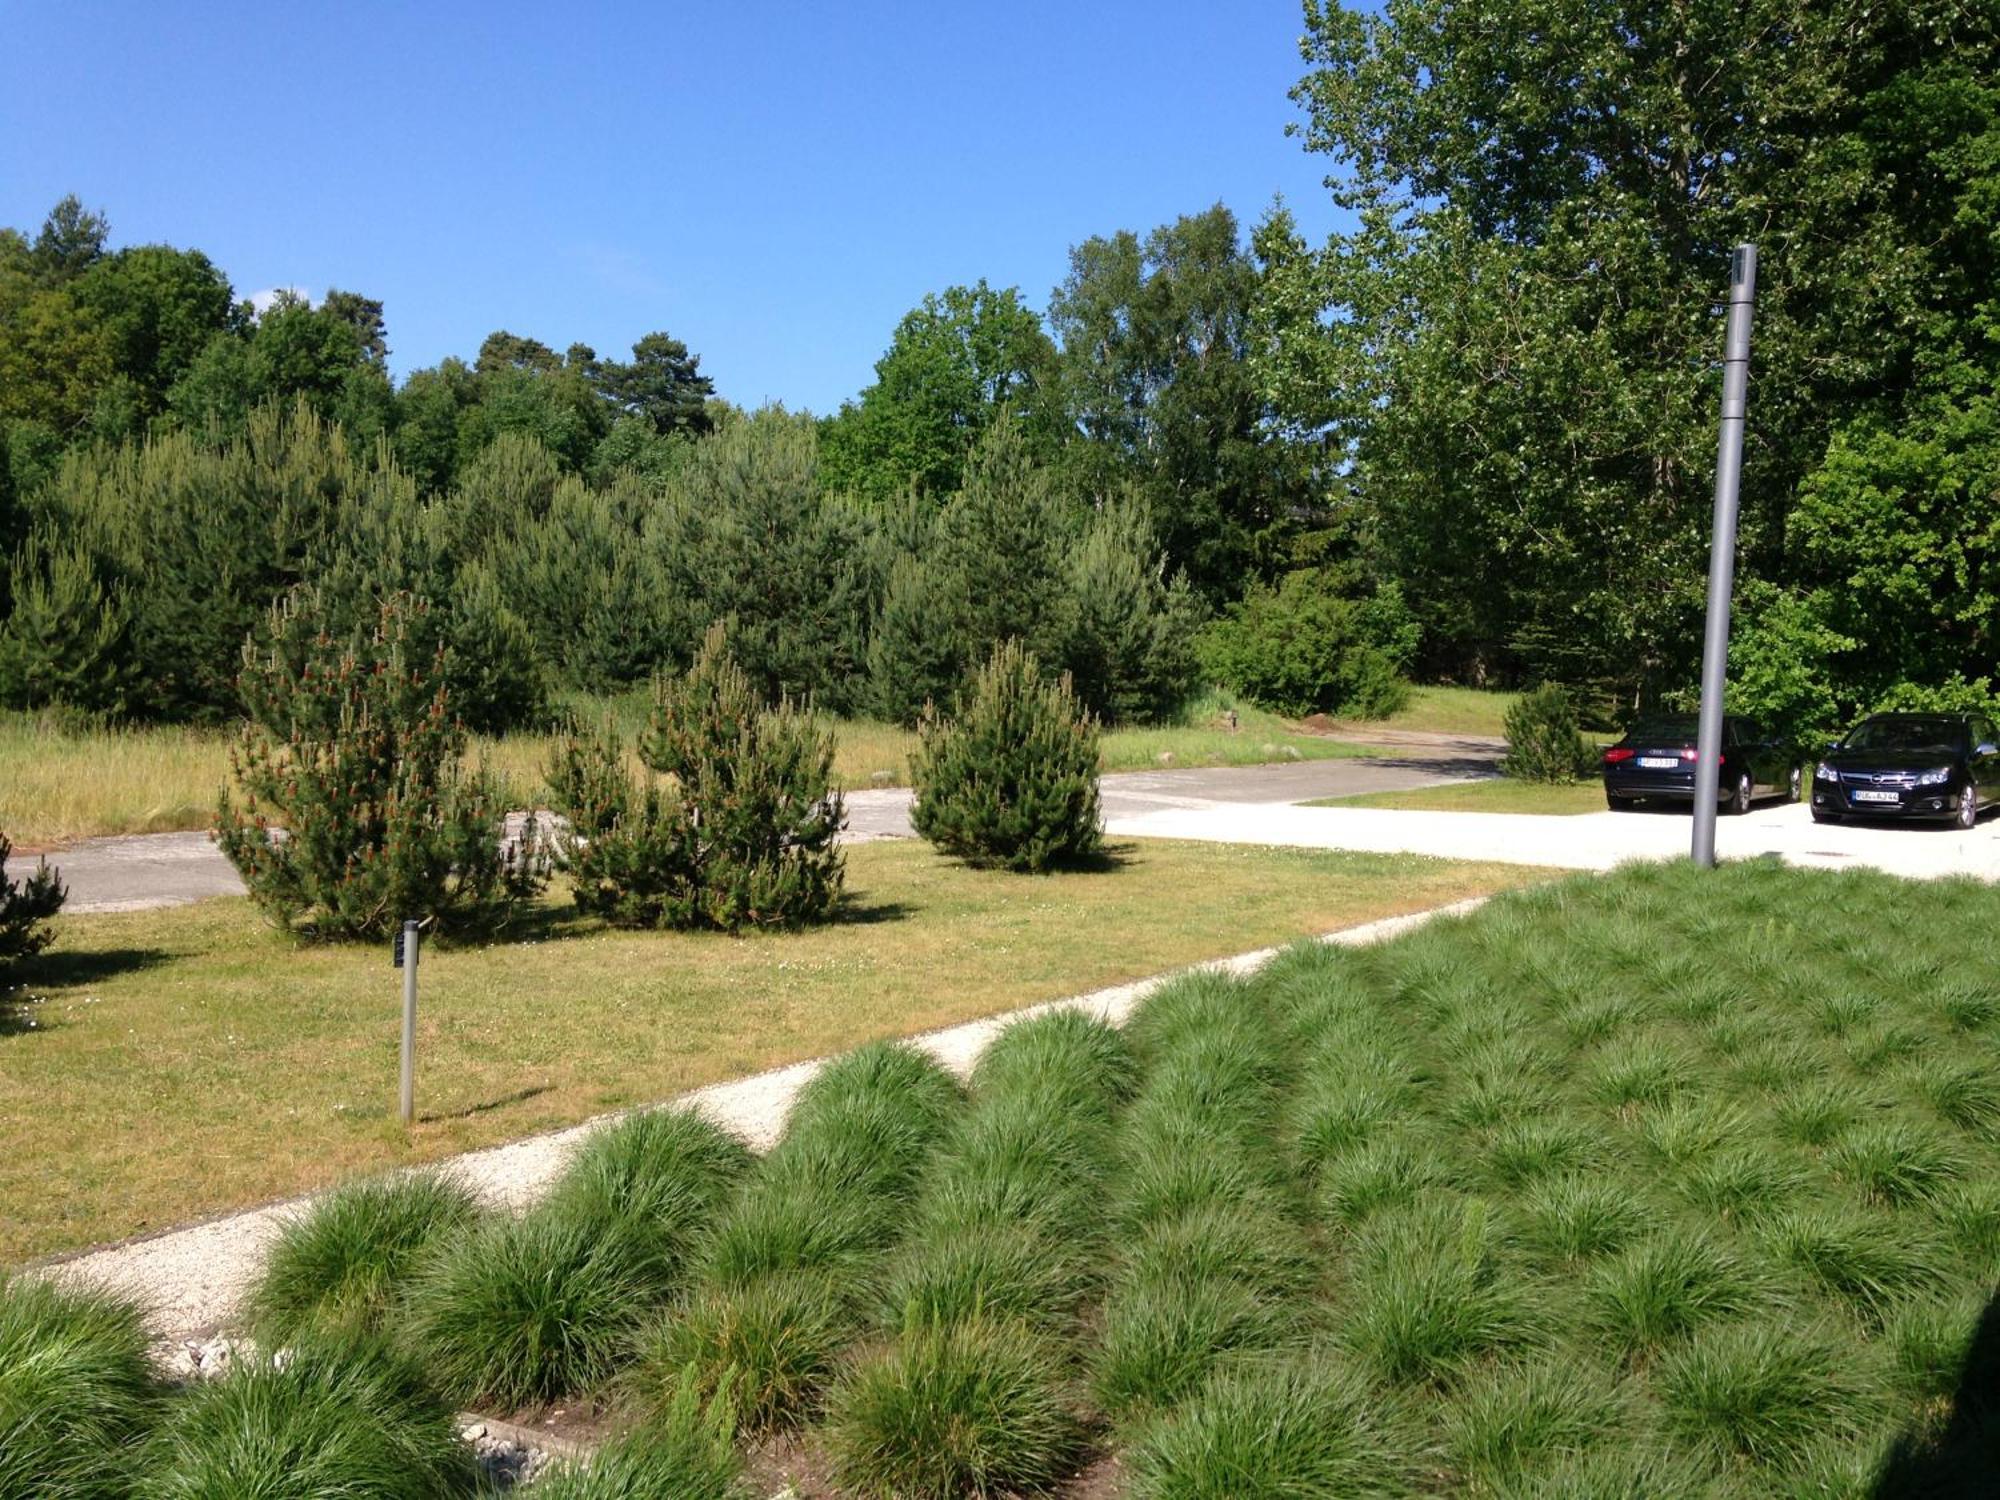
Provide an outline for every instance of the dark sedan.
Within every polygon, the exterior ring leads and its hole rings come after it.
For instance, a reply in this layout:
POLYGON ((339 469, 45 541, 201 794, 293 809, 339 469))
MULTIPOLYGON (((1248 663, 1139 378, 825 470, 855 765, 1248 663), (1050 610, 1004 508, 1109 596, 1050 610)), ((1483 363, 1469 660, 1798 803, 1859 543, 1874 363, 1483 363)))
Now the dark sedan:
POLYGON ((1817 822, 1836 821, 1845 816, 1909 817, 1948 820, 1968 829, 1976 824, 1980 812, 2000 799, 2000 749, 1992 722, 1976 714, 1878 714, 1861 721, 1845 739, 1831 746, 1815 772, 1811 814, 1817 822))
MULTIPOLYGON (((1607 806, 1620 811, 1646 801, 1693 803, 1696 768, 1698 723, 1694 715, 1642 719, 1616 744, 1603 751, 1602 767, 1607 806)), ((1802 778, 1794 748, 1766 733, 1753 719, 1725 715, 1717 802, 1734 813, 1747 813, 1758 798, 1774 795, 1797 800, 1802 778)))

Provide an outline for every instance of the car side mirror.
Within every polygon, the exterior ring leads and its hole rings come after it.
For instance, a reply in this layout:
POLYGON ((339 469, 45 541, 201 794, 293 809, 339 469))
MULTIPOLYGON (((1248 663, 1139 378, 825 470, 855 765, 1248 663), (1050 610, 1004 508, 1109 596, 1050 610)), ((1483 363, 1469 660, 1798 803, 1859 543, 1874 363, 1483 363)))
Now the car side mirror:
POLYGON ((1842 742, 1838 739, 1828 742, 1826 749, 1826 753, 1838 753, 1842 747, 1842 742))
POLYGON ((1986 741, 1979 744, 1975 749, 1974 754, 1985 756, 2000 753, 2000 746, 1991 741, 1986 741))

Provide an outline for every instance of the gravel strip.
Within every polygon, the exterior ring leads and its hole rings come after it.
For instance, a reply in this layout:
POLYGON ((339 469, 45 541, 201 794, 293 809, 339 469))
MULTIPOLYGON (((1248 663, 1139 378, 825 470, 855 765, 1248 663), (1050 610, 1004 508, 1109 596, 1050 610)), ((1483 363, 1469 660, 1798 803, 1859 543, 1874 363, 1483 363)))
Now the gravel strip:
MULTIPOLYGON (((188 1361, 191 1349, 216 1346, 234 1314, 240 1296, 286 1218, 312 1200, 305 1196, 43 1264, 36 1269, 52 1277, 111 1290, 145 1306, 162 1365, 188 1361)), ((1181 973, 1205 970, 1248 975, 1282 950, 1267 948, 909 1038, 958 1074, 966 1074, 988 1043, 1011 1021, 1064 1008, 1079 1009, 1120 1025, 1142 998, 1181 973)), ((632 1112, 621 1110, 570 1128, 467 1154, 441 1163, 494 1205, 518 1210, 544 1194, 584 1136, 632 1112)), ((666 1103, 694 1106, 761 1152, 776 1142, 795 1092, 822 1066, 823 1058, 697 1090, 666 1103)), ((1330 933, 1320 941, 1357 946, 1385 940, 1439 916, 1469 913, 1484 897, 1330 933)))

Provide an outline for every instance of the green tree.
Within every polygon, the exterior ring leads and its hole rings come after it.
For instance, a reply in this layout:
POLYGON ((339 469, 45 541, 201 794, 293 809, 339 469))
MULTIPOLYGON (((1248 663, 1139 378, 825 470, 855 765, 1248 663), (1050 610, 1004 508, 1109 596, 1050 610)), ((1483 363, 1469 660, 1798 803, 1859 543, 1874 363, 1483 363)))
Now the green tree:
POLYGON ((55 936, 49 924, 66 901, 67 891, 56 872, 42 860, 34 873, 18 881, 6 875, 5 866, 13 847, 4 833, 0 833, 0 972, 14 959, 32 956, 46 947, 55 936))
POLYGON ((1786 581, 1795 566, 1790 525, 1795 494, 1837 428, 1909 387, 1951 329, 1973 326, 1994 281, 1991 223, 1980 219, 1999 103, 1995 28, 1948 0, 1894 6, 1766 0, 1735 7, 1638 1, 1591 8, 1529 0, 1410 0, 1374 14, 1313 0, 1306 9, 1305 143, 1337 159, 1339 197, 1358 225, 1315 252, 1278 216, 1259 233, 1268 274, 1257 355, 1267 391, 1293 427, 1328 442, 1345 489, 1377 518, 1381 546, 1424 626, 1428 666, 1462 675, 1529 670, 1645 695, 1692 677, 1713 459, 1720 323, 1713 313, 1733 243, 1757 241, 1761 262, 1742 535, 1744 576, 1786 581))
POLYGON ((1130 231, 1088 240, 1070 251, 1070 274, 1051 297, 1049 320, 1062 346, 1060 365, 1064 406, 1084 437, 1071 457, 1097 494, 1128 483, 1146 497, 1171 559, 1211 601, 1238 597, 1250 577, 1282 560, 1283 544, 1312 503, 1311 470, 1305 456, 1266 428, 1266 407, 1248 358, 1260 269, 1242 244, 1234 214, 1219 205, 1152 231, 1143 241, 1130 231))
POLYGON ((630 363, 602 362, 596 384, 618 411, 645 419, 659 435, 699 435, 712 429, 706 404, 714 394, 713 381, 699 372, 699 356, 690 353, 684 343, 662 332, 651 332, 634 343, 630 363))
POLYGON ((876 381, 824 423, 822 433, 823 480, 829 488, 883 502, 913 486, 933 498, 947 496, 959 488, 967 457, 987 429, 1002 421, 1019 426, 1042 454, 1052 453, 1062 438, 1054 348, 1035 313, 1021 302, 1017 289, 995 290, 982 281, 971 287, 957 286, 929 295, 897 325, 890 347, 875 367, 876 381))

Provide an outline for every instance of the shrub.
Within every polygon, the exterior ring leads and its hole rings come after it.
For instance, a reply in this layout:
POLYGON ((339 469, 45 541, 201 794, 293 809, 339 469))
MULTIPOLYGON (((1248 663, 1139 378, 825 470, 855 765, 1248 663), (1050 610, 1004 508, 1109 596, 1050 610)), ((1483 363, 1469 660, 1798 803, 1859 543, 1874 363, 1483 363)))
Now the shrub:
POLYGON ((131 1492, 131 1449, 154 1418, 157 1396, 147 1357, 148 1335, 137 1307, 99 1293, 68 1290, 40 1280, 15 1277, 0 1283, 0 1456, 0 1500, 120 1500, 131 1492))
POLYGON ((11 842, 0 833, 0 968, 15 959, 32 956, 45 948, 54 937, 48 924, 66 901, 67 892, 57 873, 42 860, 33 874, 18 882, 5 874, 5 865, 12 848, 11 842))
POLYGON ((977 866, 1038 872, 1095 855, 1101 844, 1098 791, 1098 733, 1095 723, 1079 708, 1067 682, 1044 684, 1036 659, 1016 642, 1001 645, 978 676, 970 698, 954 720, 925 716, 911 767, 916 800, 912 815, 916 830, 942 850, 977 866))
POLYGON ((1521 780, 1549 783, 1570 783, 1589 775, 1593 767, 1592 752, 1582 736, 1575 707, 1565 687, 1550 681, 1521 696, 1508 710, 1503 724, 1508 747, 1500 765, 1503 774, 1521 780))
POLYGON ((742 1481, 742 1463, 735 1446, 735 1419, 726 1401, 703 1403, 691 1389, 679 1396, 652 1420, 600 1446, 586 1463, 561 1465, 537 1480, 532 1493, 540 1500, 739 1500, 748 1493, 742 1481))
POLYGON ((827 1437, 836 1470, 853 1491, 928 1500, 997 1495, 1044 1488, 1064 1476, 1081 1445, 1080 1428, 1054 1354, 1026 1330, 1006 1322, 976 1320, 910 1334, 893 1349, 854 1368, 830 1392, 827 1437))
POLYGON ((621 745, 609 730, 593 742, 573 739, 558 750, 549 775, 552 802, 571 824, 558 845, 559 858, 574 880, 577 905, 618 925, 735 930, 752 926, 792 926, 828 917, 841 898, 845 857, 835 842, 845 810, 832 774, 833 736, 808 709, 785 702, 767 708, 729 657, 723 628, 711 628, 696 662, 684 676, 655 678, 653 710, 638 751, 650 774, 673 778, 672 792, 650 778, 636 789, 623 777, 621 745))
POLYGON ((427 607, 402 596, 385 601, 366 651, 341 644, 317 622, 326 607, 313 590, 288 596, 273 612, 271 648, 244 647, 243 696, 257 723, 246 729, 231 759, 243 803, 224 792, 218 810, 218 842, 260 905, 278 922, 323 936, 383 936, 405 919, 434 919, 443 929, 488 928, 502 923, 540 888, 544 873, 531 822, 518 845, 502 846, 504 807, 500 790, 486 775, 462 770, 465 735, 438 680, 441 661, 418 662, 409 655, 410 618, 427 607))
POLYGON ((475 1218, 478 1208, 469 1190, 456 1180, 438 1173, 423 1173, 352 1184, 326 1195, 283 1226, 243 1304, 247 1320, 264 1348, 280 1348, 305 1332, 352 1334, 378 1332, 420 1257, 444 1235, 461 1230, 475 1218))
POLYGON ((1326 570, 1310 569, 1291 572, 1275 587, 1254 584, 1241 602, 1208 628, 1200 643, 1202 663, 1211 677, 1274 711, 1297 718, 1318 712, 1356 718, 1387 718, 1406 704, 1409 690, 1400 673, 1415 644, 1415 628, 1395 586, 1386 584, 1364 599, 1343 592, 1344 582, 1326 570))
POLYGON ((134 1493, 141 1500, 220 1500, 254 1496, 261 1500, 321 1500, 327 1496, 365 1495, 377 1500, 429 1500, 474 1493, 475 1475, 469 1451, 460 1441, 454 1414, 408 1367, 378 1349, 346 1345, 331 1348, 308 1344, 240 1366, 223 1378, 195 1385, 182 1397, 141 1457, 142 1478, 134 1493))

